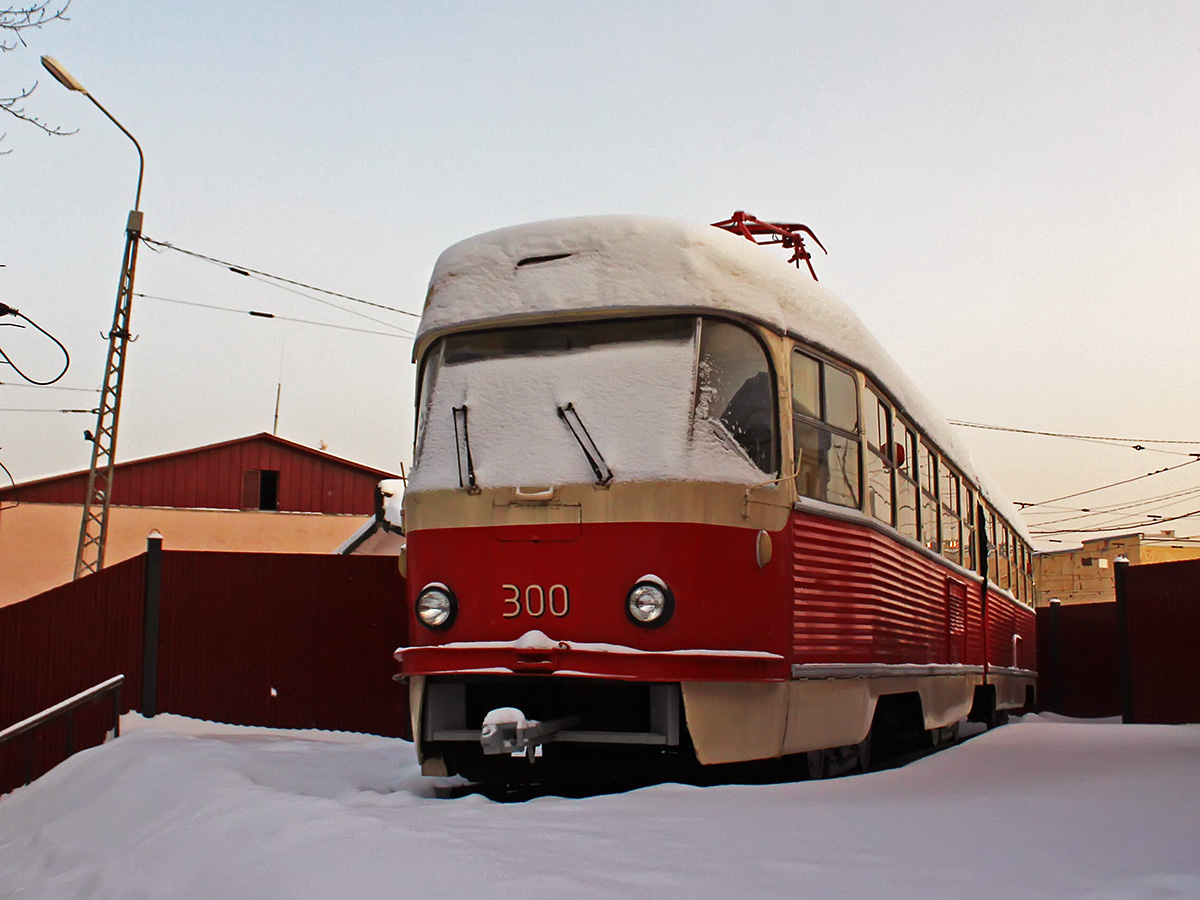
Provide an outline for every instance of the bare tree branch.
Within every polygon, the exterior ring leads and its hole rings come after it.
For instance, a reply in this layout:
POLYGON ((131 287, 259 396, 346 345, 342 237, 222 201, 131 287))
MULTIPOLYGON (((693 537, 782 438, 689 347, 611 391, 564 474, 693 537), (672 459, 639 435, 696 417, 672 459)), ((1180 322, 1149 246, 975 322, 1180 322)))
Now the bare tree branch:
MULTIPOLYGON (((12 6, 0 9, 0 54, 28 46, 24 34, 28 30, 39 30, 46 24, 56 21, 69 21, 66 13, 72 0, 42 0, 22 6, 12 6)), ((47 124, 26 110, 23 102, 32 95, 39 84, 36 80, 31 86, 20 89, 15 96, 0 96, 0 110, 22 121, 33 125, 49 135, 64 136, 76 133, 77 129, 68 131, 59 126, 47 124)), ((0 143, 8 135, 0 132, 0 143)), ((0 155, 7 155, 12 150, 3 150, 0 155)))
POLYGON ((40 29, 46 24, 55 20, 70 21, 65 14, 72 0, 63 0, 60 5, 49 0, 22 7, 11 7, 0 9, 0 31, 6 35, 0 42, 0 53, 27 46, 22 32, 29 29, 40 29))
POLYGON ((78 129, 67 131, 58 126, 52 126, 43 122, 33 115, 26 112, 23 105, 17 105, 33 94, 38 85, 37 81, 31 86, 24 89, 15 97, 0 97, 0 108, 19 119, 32 124, 51 135, 65 136, 75 134, 78 129))

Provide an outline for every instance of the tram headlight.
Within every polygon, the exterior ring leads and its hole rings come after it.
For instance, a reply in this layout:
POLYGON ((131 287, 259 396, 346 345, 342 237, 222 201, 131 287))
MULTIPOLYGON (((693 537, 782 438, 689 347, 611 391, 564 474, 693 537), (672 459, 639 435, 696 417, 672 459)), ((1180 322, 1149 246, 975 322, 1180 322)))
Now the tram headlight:
POLYGON ((418 618, 426 627, 436 630, 444 630, 452 625, 457 614, 458 604, 453 592, 445 585, 440 583, 432 583, 421 590, 415 604, 415 611, 418 618))
POLYGON ((674 597, 669 587, 660 579, 650 574, 639 579, 630 590, 626 599, 626 613, 634 624, 644 627, 657 627, 666 623, 671 617, 674 607, 674 597))

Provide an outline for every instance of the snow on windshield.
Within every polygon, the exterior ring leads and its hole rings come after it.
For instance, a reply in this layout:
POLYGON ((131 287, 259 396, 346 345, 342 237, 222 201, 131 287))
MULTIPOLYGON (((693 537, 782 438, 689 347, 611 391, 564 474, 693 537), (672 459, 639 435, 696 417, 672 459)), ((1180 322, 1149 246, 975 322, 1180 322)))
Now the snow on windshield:
MULTIPOLYGON (((709 403, 713 391, 721 392, 716 375, 739 376, 742 371, 701 366, 701 414, 693 419, 697 385, 696 318, 677 318, 583 323, 457 335, 447 338, 432 350, 423 386, 417 450, 409 490, 460 488, 460 460, 465 449, 456 428, 456 411, 466 407, 471 462, 479 487, 577 484, 597 481, 588 456, 558 411, 570 404, 617 482, 694 479, 754 484, 768 478, 775 444, 773 430, 764 439, 758 418, 732 414, 729 403, 709 403)), ((762 355, 755 339, 736 326, 718 322, 712 330, 736 330, 762 355)))

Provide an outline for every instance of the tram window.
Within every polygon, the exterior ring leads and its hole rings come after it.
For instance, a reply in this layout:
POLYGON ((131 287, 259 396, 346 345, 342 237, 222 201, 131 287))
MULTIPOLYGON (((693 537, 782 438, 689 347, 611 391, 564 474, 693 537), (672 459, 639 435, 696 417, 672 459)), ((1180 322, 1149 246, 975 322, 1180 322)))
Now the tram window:
POLYGON ((1021 599, 1023 596, 1019 550, 1019 546, 1015 535, 1011 530, 1009 535, 1010 547, 1009 553, 1010 565, 1010 579, 1011 589, 1017 598, 1021 599))
MULTIPOLYGON (((466 332, 454 335, 445 341, 443 365, 453 366, 485 359, 559 355, 575 351, 624 344, 663 340, 673 342, 690 340, 694 332, 694 319, 690 317, 663 317, 638 320, 636 330, 623 320, 544 325, 522 328, 507 328, 478 332, 466 332)), ((742 334, 757 345, 749 334, 731 325, 725 325, 742 334)))
POLYGON ((893 524, 892 473, 890 423, 890 408, 872 391, 868 390, 867 415, 868 432, 866 458, 867 462, 866 511, 875 518, 889 525, 893 524))
POLYGON ((957 473, 950 469, 943 460, 939 465, 939 497, 942 505, 957 516, 960 514, 960 481, 957 473))
POLYGON ((987 556, 988 575, 991 583, 998 584, 998 556, 996 538, 996 528, 997 524, 995 513, 988 505, 985 509, 986 522, 985 549, 987 556))
POLYGON ((921 501, 921 523, 922 541, 926 547, 936 552, 940 552, 939 531, 940 519, 937 495, 937 457, 922 441, 919 446, 919 474, 921 501))
POLYGON ((890 426, 890 409, 883 401, 877 399, 877 407, 874 422, 875 446, 884 456, 890 460, 892 456, 892 449, 890 426))
POLYGON ((852 375, 798 351, 792 353, 793 429, 797 491, 802 496, 857 508, 860 495, 860 467, 856 384, 852 375), (848 398, 851 412, 845 409, 848 398))
POLYGON ((939 463, 941 512, 942 518, 942 552, 945 557, 955 563, 962 564, 962 543, 960 514, 960 479, 944 462, 939 463))
POLYGON ((1013 538, 1012 559, 1014 592, 1018 599, 1025 599, 1027 595, 1027 588, 1024 573, 1023 548, 1019 541, 1014 533, 1013 538))
POLYGON ((432 397, 432 387, 436 380, 438 371, 440 367, 445 344, 441 342, 430 352, 426 355, 422 367, 422 373, 420 381, 420 396, 417 405, 417 420, 415 429, 414 460, 419 459, 423 453, 432 397))
POLYGON ((996 527, 996 573, 995 582, 1001 589, 1011 589, 1011 584, 1009 566, 1009 539, 1007 527, 999 522, 996 527))
POLYGON ((791 377, 792 391, 793 415, 804 415, 814 418, 821 418, 821 405, 820 401, 821 387, 821 365, 818 360, 798 352, 792 354, 792 373, 791 377))
POLYGON ((974 493, 968 485, 962 484, 962 495, 963 499, 961 507, 964 558, 963 563, 966 568, 975 571, 978 567, 978 562, 976 549, 978 543, 976 539, 978 524, 978 514, 976 506, 974 493))
POLYGON ((825 382, 825 419, 832 426, 850 434, 859 434, 859 408, 856 377, 850 373, 832 366, 824 366, 825 382))
POLYGON ((703 319, 701 329, 698 380, 696 396, 696 416, 720 423, 753 464, 766 474, 774 474, 778 472, 775 391, 764 348, 750 332, 734 324, 712 319, 703 319))
POLYGON ((941 511, 942 523, 942 540, 941 551, 944 557, 953 562, 961 564, 961 550, 960 535, 961 523, 957 516, 943 506, 941 511))
POLYGON ((903 458, 897 459, 896 478, 896 528, 905 536, 919 541, 917 506, 918 502, 916 477, 916 435, 905 423, 897 419, 894 424, 894 432, 897 454, 903 458))

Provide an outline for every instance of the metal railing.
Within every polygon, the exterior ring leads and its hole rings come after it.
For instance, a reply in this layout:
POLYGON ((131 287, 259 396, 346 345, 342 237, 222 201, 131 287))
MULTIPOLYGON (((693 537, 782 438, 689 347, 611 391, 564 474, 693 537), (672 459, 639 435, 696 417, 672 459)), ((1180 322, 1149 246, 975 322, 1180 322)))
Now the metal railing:
MULTIPOLYGON (((119 736, 119 720, 121 712, 121 690, 126 676, 122 674, 106 680, 17 723, 0 730, 0 746, 11 740, 35 730, 60 717, 66 717, 66 756, 71 756, 75 751, 75 731, 73 717, 73 711, 111 692, 113 699, 111 737, 119 736)), ((24 780, 21 784, 28 784, 34 780, 34 740, 29 740, 27 745, 24 780)))

